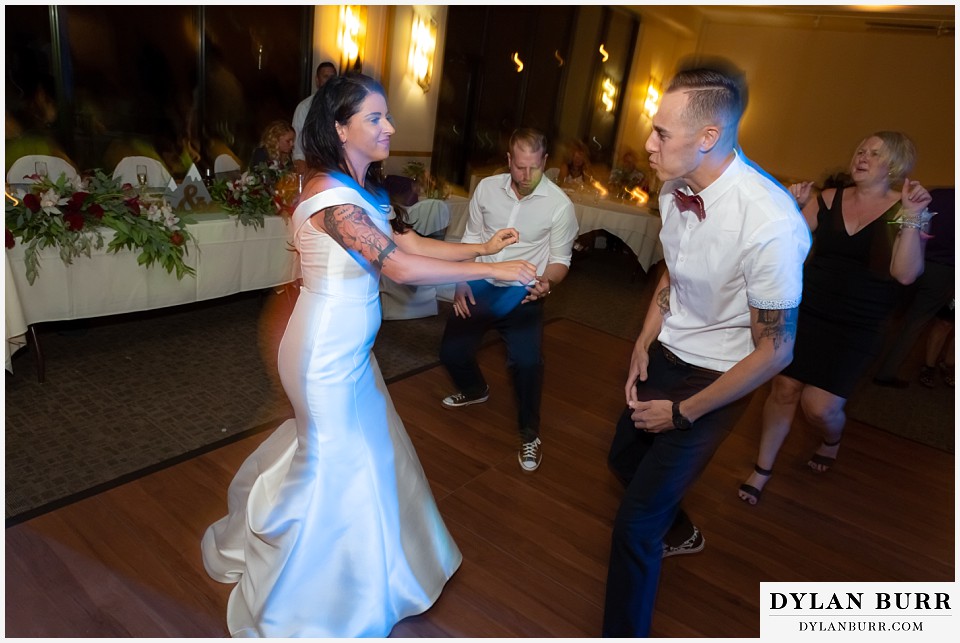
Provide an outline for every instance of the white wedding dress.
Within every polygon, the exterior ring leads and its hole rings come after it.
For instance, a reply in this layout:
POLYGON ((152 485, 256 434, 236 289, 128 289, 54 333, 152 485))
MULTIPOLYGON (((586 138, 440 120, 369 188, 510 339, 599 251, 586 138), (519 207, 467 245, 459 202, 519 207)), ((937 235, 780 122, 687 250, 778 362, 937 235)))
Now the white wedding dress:
POLYGON ((461 562, 461 555, 443 523, 418 458, 393 405, 371 350, 381 322, 377 272, 307 222, 311 214, 332 205, 351 203, 362 207, 388 236, 389 219, 350 188, 338 187, 306 199, 294 212, 295 243, 301 255, 303 286, 279 348, 279 367, 282 383, 295 411, 295 418, 284 422, 242 465, 228 489, 228 515, 208 528, 200 545, 207 574, 218 581, 236 583, 228 601, 227 620, 231 635, 255 637, 385 637, 400 619, 427 611, 461 562))

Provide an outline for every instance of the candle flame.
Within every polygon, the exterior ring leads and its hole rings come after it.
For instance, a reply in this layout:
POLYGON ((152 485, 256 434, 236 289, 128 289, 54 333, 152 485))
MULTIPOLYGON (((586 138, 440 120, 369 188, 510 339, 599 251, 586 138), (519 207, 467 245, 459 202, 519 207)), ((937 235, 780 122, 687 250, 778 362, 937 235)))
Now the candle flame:
POLYGON ((628 190, 624 188, 627 193, 636 201, 638 205, 643 205, 647 203, 649 198, 648 194, 637 186, 632 189, 628 190))
POLYGON ((592 185, 598 192, 601 198, 607 196, 607 190, 600 183, 595 180, 591 180, 592 185))
POLYGON ((12 194, 5 190, 5 194, 6 198, 13 202, 12 203, 12 204, 15 208, 15 206, 19 205, 20 201, 13 195, 12 194))
POLYGON ((513 53, 513 61, 517 66, 517 73, 521 72, 524 66, 522 61, 521 61, 519 57, 518 52, 513 53))

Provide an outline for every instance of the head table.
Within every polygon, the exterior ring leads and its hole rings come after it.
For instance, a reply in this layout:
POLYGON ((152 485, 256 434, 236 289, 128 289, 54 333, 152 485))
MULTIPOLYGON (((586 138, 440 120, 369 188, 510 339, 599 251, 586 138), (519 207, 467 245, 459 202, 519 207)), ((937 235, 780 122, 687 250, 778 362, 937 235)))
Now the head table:
MULTIPOLYGON (((601 229, 613 234, 625 243, 634 252, 641 267, 646 271, 663 258, 662 249, 659 240, 660 218, 648 208, 614 200, 595 198, 592 193, 583 194, 575 192, 567 194, 571 198, 581 234, 601 229)), ((469 199, 461 196, 451 196, 446 199, 450 213, 450 220, 445 239, 449 241, 459 241, 462 237, 469 215, 469 199)))
POLYGON ((6 251, 6 283, 5 294, 7 345, 6 369, 11 370, 10 354, 24 343, 26 326, 41 322, 80 319, 148 310, 208 300, 246 291, 261 289, 291 282, 295 279, 296 255, 290 243, 291 227, 287 219, 277 216, 265 216, 263 228, 241 225, 236 218, 224 212, 192 215, 196 222, 186 227, 197 243, 189 242, 185 262, 197 272, 179 279, 156 264, 148 268, 137 263, 138 251, 107 252, 106 247, 114 232, 104 229, 104 246, 90 257, 80 256, 67 265, 60 258, 56 247, 48 247, 41 252, 39 274, 33 284, 27 282, 23 248, 19 243, 6 251))

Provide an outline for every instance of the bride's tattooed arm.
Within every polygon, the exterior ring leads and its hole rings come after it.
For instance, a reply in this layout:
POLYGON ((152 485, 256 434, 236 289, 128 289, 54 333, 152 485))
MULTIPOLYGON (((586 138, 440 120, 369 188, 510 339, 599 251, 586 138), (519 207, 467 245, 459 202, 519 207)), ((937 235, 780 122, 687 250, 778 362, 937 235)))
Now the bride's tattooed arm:
POLYGON ((382 270, 384 261, 397 247, 392 238, 379 230, 362 208, 351 204, 344 204, 322 209, 323 229, 346 250, 359 253, 379 270, 382 270))

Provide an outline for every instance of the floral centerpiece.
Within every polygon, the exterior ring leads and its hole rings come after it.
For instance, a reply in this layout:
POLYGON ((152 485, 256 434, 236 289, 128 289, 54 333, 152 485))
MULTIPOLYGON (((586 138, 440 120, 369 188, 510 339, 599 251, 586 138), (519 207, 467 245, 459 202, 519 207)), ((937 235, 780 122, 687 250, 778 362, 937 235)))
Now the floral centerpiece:
POLYGON ((416 161, 411 161, 406 164, 402 170, 403 175, 413 179, 421 196, 430 199, 438 199, 443 200, 450 196, 450 189, 446 182, 441 178, 430 174, 422 162, 416 161))
POLYGON ((624 167, 616 167, 611 171, 609 179, 609 184, 619 190, 628 190, 638 187, 646 191, 645 176, 643 172, 636 168, 624 167))
POLYGON ((255 228, 264 226, 264 216, 268 214, 277 214, 288 216, 292 213, 292 207, 298 195, 299 182, 295 173, 285 170, 275 160, 268 164, 261 164, 243 173, 236 179, 217 179, 210 189, 211 197, 230 213, 237 215, 239 224, 251 225, 255 228))
POLYGON ((108 251, 117 252, 123 249, 139 249, 138 264, 150 267, 156 262, 170 273, 176 272, 177 279, 196 272, 184 262, 190 235, 185 226, 193 221, 176 214, 165 200, 152 198, 136 190, 129 184, 121 184, 97 169, 91 177, 68 179, 63 173, 56 181, 36 175, 30 177, 34 182, 28 192, 14 196, 7 193, 6 214, 6 244, 9 249, 18 241, 24 246, 27 279, 32 285, 39 274, 39 251, 50 246, 58 246, 60 258, 67 264, 80 255, 91 256, 91 250, 103 248, 103 228, 111 229, 115 232, 107 247, 108 251))

